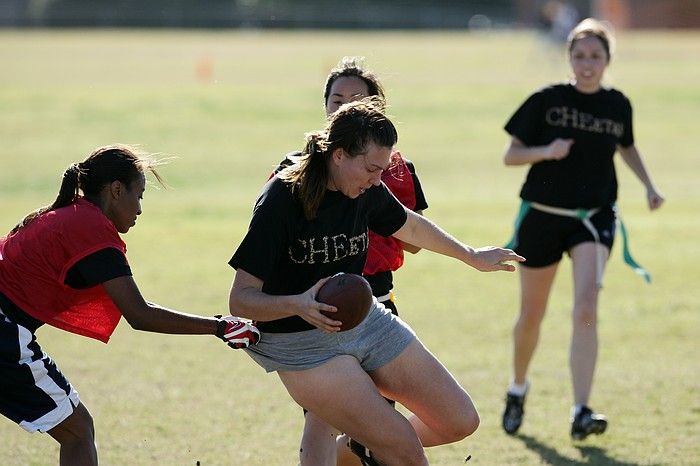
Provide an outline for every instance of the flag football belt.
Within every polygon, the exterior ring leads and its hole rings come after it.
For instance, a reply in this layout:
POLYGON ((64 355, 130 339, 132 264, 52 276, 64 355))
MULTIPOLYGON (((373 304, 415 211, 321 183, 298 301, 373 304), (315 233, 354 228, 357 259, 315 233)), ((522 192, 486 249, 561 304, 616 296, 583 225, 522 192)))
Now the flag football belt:
MULTIPOLYGON (((590 220, 590 218, 601 210, 601 208, 585 209, 581 208, 577 209, 569 209, 545 205, 540 203, 528 201, 522 201, 514 225, 514 235, 505 247, 511 249, 517 246, 517 234, 523 219, 531 208, 550 214, 574 218, 580 220, 593 237, 596 245, 601 244, 598 232, 590 220)), ((627 231, 622 220, 616 210, 616 221, 620 228, 623 244, 623 258, 626 264, 632 268, 635 272, 643 277, 647 283, 651 283, 651 275, 633 259, 629 251, 627 231)), ((604 260, 602 256, 602 251, 597 246, 596 251, 596 283, 600 289, 602 286, 602 280, 604 260)))
POLYGON ((393 291, 390 291, 390 292, 382 296, 376 297, 377 301, 381 303, 384 302, 388 301, 395 302, 395 297, 393 291))

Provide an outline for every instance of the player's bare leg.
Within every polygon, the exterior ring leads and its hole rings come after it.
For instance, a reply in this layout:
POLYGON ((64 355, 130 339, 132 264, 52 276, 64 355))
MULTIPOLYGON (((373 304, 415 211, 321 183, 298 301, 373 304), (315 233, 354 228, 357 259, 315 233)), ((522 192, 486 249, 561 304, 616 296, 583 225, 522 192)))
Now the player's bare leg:
POLYGON ((544 317, 551 289, 558 266, 558 262, 547 267, 535 268, 523 266, 519 266, 520 284, 520 312, 513 330, 513 368, 514 382, 518 384, 525 384, 528 368, 538 344, 541 324, 544 317))
POLYGON ((339 431, 321 419, 311 412, 307 412, 305 416, 304 433, 303 432, 300 448, 300 461, 302 466, 335 466, 337 462, 336 453, 336 438, 340 433, 339 431))
POLYGON ((288 391, 295 401, 325 421, 370 448, 378 459, 388 466, 424 466, 428 465, 422 446, 411 424, 381 396, 374 382, 360 366, 356 358, 343 354, 316 368, 299 371, 283 371, 277 372, 288 391))
POLYGON ((574 406, 572 416, 571 436, 576 440, 581 440, 592 434, 601 434, 607 429, 607 419, 603 416, 592 411, 588 405, 590 396, 597 359, 598 348, 597 317, 598 297, 599 291, 596 274, 597 263, 596 254, 600 254, 600 261, 606 262, 609 252, 606 247, 592 242, 586 242, 575 246, 570 252, 573 264, 574 287, 573 326, 570 354, 570 363, 574 396, 574 406))
POLYGON ((513 379, 506 395, 506 404, 502 417, 502 426, 506 433, 511 434, 517 433, 523 421, 525 410, 524 406, 529 385, 527 378, 527 372, 537 346, 539 339, 541 323, 544 317, 551 289, 558 266, 558 262, 549 266, 534 268, 521 265, 519 269, 520 281, 520 311, 513 329, 513 379))
POLYGON ((98 464, 97 453, 95 445, 95 436, 93 420, 90 414, 83 404, 81 403, 74 409, 73 413, 58 425, 47 432, 60 444, 60 466, 92 466, 98 464))
MULTIPOLYGON (((409 419, 423 446, 427 447, 450 443, 461 440, 471 434, 478 428, 480 420, 476 409, 470 397, 449 372, 423 345, 419 340, 414 340, 400 355, 384 366, 369 373, 383 395, 400 403, 414 414, 409 419)), ((393 410, 385 400, 386 408, 393 410)))
POLYGON ((574 403, 579 404, 588 404, 597 357, 598 346, 597 327, 597 318, 598 288, 596 284, 596 248, 604 249, 607 260, 607 249, 592 242, 586 242, 575 246, 571 251, 574 281, 573 326, 570 354, 570 361, 574 394, 574 403))

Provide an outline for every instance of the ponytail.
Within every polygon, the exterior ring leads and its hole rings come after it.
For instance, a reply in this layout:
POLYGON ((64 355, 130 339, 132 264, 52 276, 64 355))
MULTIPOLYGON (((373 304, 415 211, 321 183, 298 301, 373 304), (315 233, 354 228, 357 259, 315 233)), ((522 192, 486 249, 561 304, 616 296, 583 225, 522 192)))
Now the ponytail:
POLYGON ((82 171, 79 163, 72 163, 64 172, 60 189, 57 197, 53 204, 50 206, 52 210, 69 205, 77 198, 79 194, 80 178, 82 174, 82 171))
POLYGON ((279 174, 280 178, 288 182, 291 186, 292 193, 297 195, 303 207, 305 218, 310 221, 315 218, 327 186, 328 180, 328 169, 327 160, 329 155, 326 131, 314 131, 306 134, 306 144, 297 163, 284 170, 279 174))
POLYGON ((70 205, 79 196, 79 191, 81 171, 80 164, 74 162, 64 171, 61 184, 57 198, 52 204, 42 207, 28 214, 11 230, 10 234, 13 234, 39 216, 47 212, 70 205))
POLYGON ((64 171, 57 199, 52 204, 40 208, 24 217, 21 222, 11 230, 10 234, 13 234, 39 216, 47 212, 68 206, 78 198, 81 192, 86 199, 98 205, 103 188, 114 181, 119 181, 128 187, 146 170, 150 171, 161 185, 166 186, 155 168, 161 162, 152 158, 148 154, 144 154, 129 146, 121 144, 117 144, 97 148, 82 162, 72 164, 64 171))

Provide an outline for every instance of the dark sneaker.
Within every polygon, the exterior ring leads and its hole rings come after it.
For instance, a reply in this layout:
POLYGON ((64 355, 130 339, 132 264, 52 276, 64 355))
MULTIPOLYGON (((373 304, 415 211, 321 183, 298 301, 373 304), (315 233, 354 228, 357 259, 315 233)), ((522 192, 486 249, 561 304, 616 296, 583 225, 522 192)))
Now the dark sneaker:
POLYGON ((579 413, 573 418, 571 429, 571 437, 575 440, 584 440, 589 434, 594 434, 598 435, 604 433, 607 427, 607 418, 603 415, 594 413, 591 409, 586 406, 583 406, 579 413))
POLYGON ((510 393, 507 393, 506 402, 506 406, 503 414, 502 425, 506 433, 513 435, 517 432, 521 425, 523 420, 525 397, 527 393, 521 396, 510 393))
POLYGON ((355 455, 359 457, 363 466, 385 466, 375 459, 372 455, 370 450, 355 440, 350 438, 348 445, 351 450, 355 455))

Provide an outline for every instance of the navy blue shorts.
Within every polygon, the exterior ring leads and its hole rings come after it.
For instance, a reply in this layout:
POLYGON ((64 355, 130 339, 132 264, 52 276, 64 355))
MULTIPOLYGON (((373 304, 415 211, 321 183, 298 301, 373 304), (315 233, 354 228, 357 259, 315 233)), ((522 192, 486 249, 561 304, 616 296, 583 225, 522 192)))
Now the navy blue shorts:
POLYGON ((59 424, 69 416, 80 402, 78 394, 59 370, 52 359, 42 351, 33 332, 27 328, 12 321, 0 310, 0 413, 30 432, 46 432, 59 424))
MULTIPOLYGON (((517 244, 513 250, 527 259, 522 265, 529 267, 545 267, 556 263, 560 261, 564 253, 580 243, 596 241, 593 236, 579 219, 543 212, 532 207, 524 217, 517 232, 517 244)), ((602 244, 611 251, 615 235, 616 221, 615 213, 612 207, 604 207, 589 219, 597 231, 602 244)))

